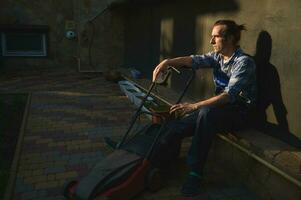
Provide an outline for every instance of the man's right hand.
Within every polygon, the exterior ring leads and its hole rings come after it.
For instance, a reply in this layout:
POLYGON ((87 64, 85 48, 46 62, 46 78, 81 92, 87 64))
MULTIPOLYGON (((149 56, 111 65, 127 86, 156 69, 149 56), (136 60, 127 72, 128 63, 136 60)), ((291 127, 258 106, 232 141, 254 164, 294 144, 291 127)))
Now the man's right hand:
POLYGON ((168 64, 167 65, 168 59, 166 59, 164 60, 159 64, 157 65, 153 71, 153 74, 152 81, 155 82, 159 73, 165 70, 167 70, 168 64))
POLYGON ((190 56, 186 56, 184 57, 179 57, 171 59, 167 59, 163 60, 160 64, 157 65, 153 72, 153 76, 152 80, 154 83, 158 75, 161 71, 167 70, 168 66, 172 66, 177 68, 178 67, 191 67, 193 62, 192 58, 190 56))

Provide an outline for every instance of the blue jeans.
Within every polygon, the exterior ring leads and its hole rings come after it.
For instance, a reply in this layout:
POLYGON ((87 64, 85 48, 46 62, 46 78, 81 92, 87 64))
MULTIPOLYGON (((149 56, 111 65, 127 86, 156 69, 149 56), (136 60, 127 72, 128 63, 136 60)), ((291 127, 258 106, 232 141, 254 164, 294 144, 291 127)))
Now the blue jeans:
POLYGON ((214 137, 216 133, 223 132, 238 130, 245 128, 248 117, 248 110, 242 106, 230 104, 221 106, 209 107, 202 108, 194 112, 188 116, 180 120, 170 121, 167 127, 169 131, 166 139, 170 141, 176 141, 181 140, 185 137, 193 136, 192 141, 187 158, 187 163, 193 171, 202 171, 214 137))

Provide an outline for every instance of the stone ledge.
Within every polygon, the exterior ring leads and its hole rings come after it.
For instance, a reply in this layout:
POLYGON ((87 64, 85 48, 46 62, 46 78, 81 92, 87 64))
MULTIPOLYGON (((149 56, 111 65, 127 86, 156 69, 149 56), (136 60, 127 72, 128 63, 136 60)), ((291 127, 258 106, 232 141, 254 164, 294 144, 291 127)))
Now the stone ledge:
POLYGON ((275 167, 274 170, 281 175, 288 179, 301 188, 301 151, 281 141, 263 133, 259 131, 249 129, 251 130, 240 131, 236 133, 221 134, 218 136, 225 140, 225 137, 231 141, 236 144, 245 151, 248 151, 248 154, 258 157, 258 159, 262 159, 263 164, 267 165, 269 167, 275 167))

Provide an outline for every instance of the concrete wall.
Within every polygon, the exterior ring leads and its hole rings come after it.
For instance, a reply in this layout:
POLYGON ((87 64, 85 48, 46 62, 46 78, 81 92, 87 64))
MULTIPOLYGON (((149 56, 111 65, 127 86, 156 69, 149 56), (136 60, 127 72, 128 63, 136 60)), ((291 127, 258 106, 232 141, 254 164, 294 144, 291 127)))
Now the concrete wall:
MULTIPOLYGON (((282 1, 278 0, 262 0, 248 1, 242 0, 224 1, 198 1, 191 0, 183 2, 177 1, 173 3, 154 4, 137 8, 128 13, 126 29, 126 52, 125 61, 126 65, 140 69, 149 77, 154 66, 163 58, 207 52, 211 50, 209 42, 212 25, 215 21, 222 18, 233 19, 239 23, 245 23, 248 30, 242 34, 241 46, 245 51, 256 58, 261 102, 260 103, 260 116, 266 131, 284 138, 289 137, 295 140, 294 136, 301 138, 301 125, 298 120, 301 116, 301 110, 298 104, 301 94, 299 89, 301 70, 299 64, 301 60, 300 53, 300 42, 297 38, 301 35, 301 26, 298 20, 301 16, 300 10, 301 2, 297 0, 282 1)), ((204 70, 197 74, 197 80, 190 91, 191 96, 202 98, 213 95, 213 90, 211 70, 204 70)), ((179 79, 174 78, 172 87, 178 87, 179 79)))
POLYGON ((105 71, 114 68, 119 67, 123 64, 124 58, 124 15, 123 11, 117 7, 113 7, 111 6, 114 0, 103 1, 91 0, 87 0, 83 1, 74 1, 75 3, 74 7, 78 28, 77 30, 79 35, 78 52, 78 56, 80 63, 80 71, 105 71))
POLYGON ((15 68, 22 69, 26 69, 34 67, 37 68, 41 68, 56 67, 64 65, 68 65, 68 66, 76 64, 74 57, 76 54, 76 40, 69 40, 65 38, 65 24, 67 20, 74 20, 73 9, 73 4, 72 0, 62 1, 29 1, 19 0, 15 1, 9 0, 5 0, 1 1, 0 12, 0 24, 11 24, 34 25, 45 25, 49 26, 49 56, 46 58, 5 58, 4 63, 5 67, 9 69, 15 68))
POLYGON ((119 66, 123 61, 123 37, 124 33, 123 28, 123 21, 122 12, 117 12, 110 10, 99 16, 98 15, 106 6, 110 4, 110 1, 104 1, 88 0, 82 1, 72 0, 60 1, 56 0, 48 1, 2 0, 0 8, 0 24, 31 25, 45 25, 49 26, 49 53, 47 58, 3 58, 2 63, 7 70, 40 69, 49 69, 53 68, 58 69, 64 68, 78 70, 79 64, 82 71, 91 70, 96 70, 101 71, 107 68, 119 66), (77 34, 77 38, 71 40, 66 38, 65 34, 67 30, 74 30, 77 34), (88 23, 92 19, 92 23, 88 23))

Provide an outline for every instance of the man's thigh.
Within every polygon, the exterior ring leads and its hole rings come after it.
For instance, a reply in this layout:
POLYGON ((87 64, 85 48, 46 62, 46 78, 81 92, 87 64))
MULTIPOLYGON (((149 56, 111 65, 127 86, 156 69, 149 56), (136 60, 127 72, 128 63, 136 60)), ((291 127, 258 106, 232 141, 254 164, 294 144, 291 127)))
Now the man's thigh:
POLYGON ((216 131, 231 131, 240 129, 245 127, 246 125, 246 113, 245 111, 242 107, 235 105, 228 104, 226 105, 219 106, 208 108, 204 111, 200 110, 198 118, 200 124, 199 125, 201 126, 205 124, 201 124, 203 123, 208 123, 205 125, 210 125, 213 126, 216 131))

